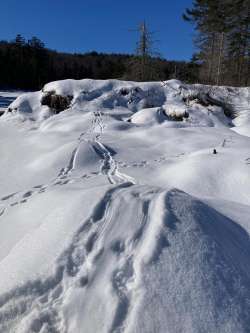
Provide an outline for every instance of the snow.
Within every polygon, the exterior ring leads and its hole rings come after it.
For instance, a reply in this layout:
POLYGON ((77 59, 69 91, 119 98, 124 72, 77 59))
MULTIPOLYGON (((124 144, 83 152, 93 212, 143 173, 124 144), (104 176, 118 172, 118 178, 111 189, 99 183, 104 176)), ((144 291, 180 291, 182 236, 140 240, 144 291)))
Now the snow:
POLYGON ((0 115, 4 112, 5 112, 7 107, 20 95, 24 92, 20 91, 0 91, 0 115))
POLYGON ((176 80, 148 83, 126 82, 115 80, 100 81, 90 80, 65 80, 47 84, 40 92, 22 94, 9 107, 13 112, 6 112, 0 119, 0 272, 0 332, 30 333, 121 332, 198 333, 202 332, 239 333, 248 332, 250 325, 250 224, 249 220, 250 210, 250 109, 249 88, 216 87, 184 84, 176 80), (48 106, 41 106, 41 97, 52 90, 58 95, 73 97, 70 108, 56 115, 48 106), (210 102, 207 106, 202 97, 209 95, 210 102), (228 109, 234 117, 228 117, 228 109))

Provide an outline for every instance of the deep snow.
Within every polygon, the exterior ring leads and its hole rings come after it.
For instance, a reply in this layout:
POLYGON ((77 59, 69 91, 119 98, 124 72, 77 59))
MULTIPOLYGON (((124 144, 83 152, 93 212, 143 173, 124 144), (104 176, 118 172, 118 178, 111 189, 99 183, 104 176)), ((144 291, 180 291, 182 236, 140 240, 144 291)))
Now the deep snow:
POLYGON ((131 332, 194 333, 246 333, 250 331, 250 220, 250 89, 187 85, 175 80, 160 83, 141 83, 116 81, 67 80, 48 84, 40 92, 23 94, 10 105, 11 110, 0 118, 0 298, 0 332, 79 333, 131 332), (41 97, 53 90, 59 95, 73 95, 71 108, 56 115, 46 106, 41 106, 41 97), (209 95, 209 105, 203 99, 209 95))

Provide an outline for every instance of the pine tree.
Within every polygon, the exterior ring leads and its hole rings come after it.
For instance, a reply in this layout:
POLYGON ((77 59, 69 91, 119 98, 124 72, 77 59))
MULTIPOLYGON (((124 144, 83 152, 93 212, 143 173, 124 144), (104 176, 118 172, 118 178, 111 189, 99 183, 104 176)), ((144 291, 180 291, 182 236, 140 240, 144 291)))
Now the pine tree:
POLYGON ((213 84, 229 84, 242 85, 247 84, 246 73, 249 73, 249 38, 250 34, 249 29, 250 25, 249 20, 250 19, 249 0, 195 0, 192 9, 187 9, 183 16, 184 19, 194 24, 197 32, 196 43, 199 49, 199 59, 202 65, 200 74, 201 82, 213 84))
POLYGON ((231 70, 234 76, 233 78, 235 82, 239 85, 243 85, 248 83, 249 71, 249 59, 250 37, 250 5, 249 0, 235 0, 234 6, 232 6, 233 13, 232 17, 229 42, 228 48, 231 61, 231 70))

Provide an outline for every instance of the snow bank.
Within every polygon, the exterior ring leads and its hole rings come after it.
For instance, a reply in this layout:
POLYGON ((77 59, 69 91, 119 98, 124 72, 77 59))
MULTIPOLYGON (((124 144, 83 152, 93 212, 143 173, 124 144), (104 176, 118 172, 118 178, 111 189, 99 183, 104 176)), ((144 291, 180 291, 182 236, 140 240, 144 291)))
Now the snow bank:
MULTIPOLYGON (((246 114, 249 109, 250 97, 249 89, 245 88, 213 87, 200 85, 187 85, 176 80, 172 80, 161 83, 144 83, 126 82, 114 80, 101 80, 97 81, 87 79, 83 80, 68 80, 53 82, 45 85, 41 92, 22 95, 15 102, 10 105, 9 110, 19 115, 21 119, 37 120, 41 121, 56 113, 63 111, 63 108, 58 110, 45 106, 41 107, 44 99, 49 94, 55 94, 60 97, 65 98, 70 97, 71 102, 68 110, 80 110, 84 112, 90 108, 114 110, 112 109, 122 108, 133 112, 140 111, 140 114, 131 119, 131 122, 142 124, 145 117, 145 123, 161 123, 163 119, 159 114, 159 110, 155 109, 155 112, 146 110, 151 108, 161 108, 167 117, 164 121, 177 121, 188 120, 182 127, 199 125, 208 126, 232 126, 230 116, 242 119, 241 121, 235 121, 235 125, 245 126, 246 114)), ((179 123, 176 127, 180 127, 179 123)))
POLYGON ((66 80, 48 84, 40 91, 19 96, 0 119, 0 221, 0 332, 13 333, 88 332, 198 333, 202 332, 243 333, 248 331, 250 324, 250 270, 248 265, 250 253, 249 223, 250 205, 250 156, 249 152, 250 128, 249 88, 210 87, 199 85, 187 85, 175 80, 164 82, 141 83, 120 81, 66 80), (65 97, 70 96, 65 110, 58 112, 56 104, 40 105, 45 94, 65 97))

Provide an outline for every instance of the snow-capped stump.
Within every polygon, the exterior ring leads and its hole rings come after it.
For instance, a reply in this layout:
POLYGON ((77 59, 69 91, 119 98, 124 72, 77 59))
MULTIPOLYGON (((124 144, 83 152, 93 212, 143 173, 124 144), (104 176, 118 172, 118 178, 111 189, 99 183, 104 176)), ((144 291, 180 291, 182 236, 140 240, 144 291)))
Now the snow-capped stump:
POLYGON ((169 120, 176 121, 184 121, 184 120, 189 118, 189 112, 185 109, 187 108, 183 108, 182 105, 179 105, 175 107, 171 105, 167 105, 162 108, 163 113, 166 115, 169 120))
POLYGON ((43 105, 47 106, 54 111, 55 114, 57 114, 69 108, 70 107, 73 96, 70 95, 64 96, 58 94, 57 95, 55 91, 49 91, 44 94, 41 99, 41 105, 43 105))
POLYGON ((185 119, 189 118, 189 113, 186 111, 183 112, 185 113, 180 113, 173 111, 175 112, 173 112, 169 114, 168 115, 169 118, 174 121, 183 121, 185 119))

